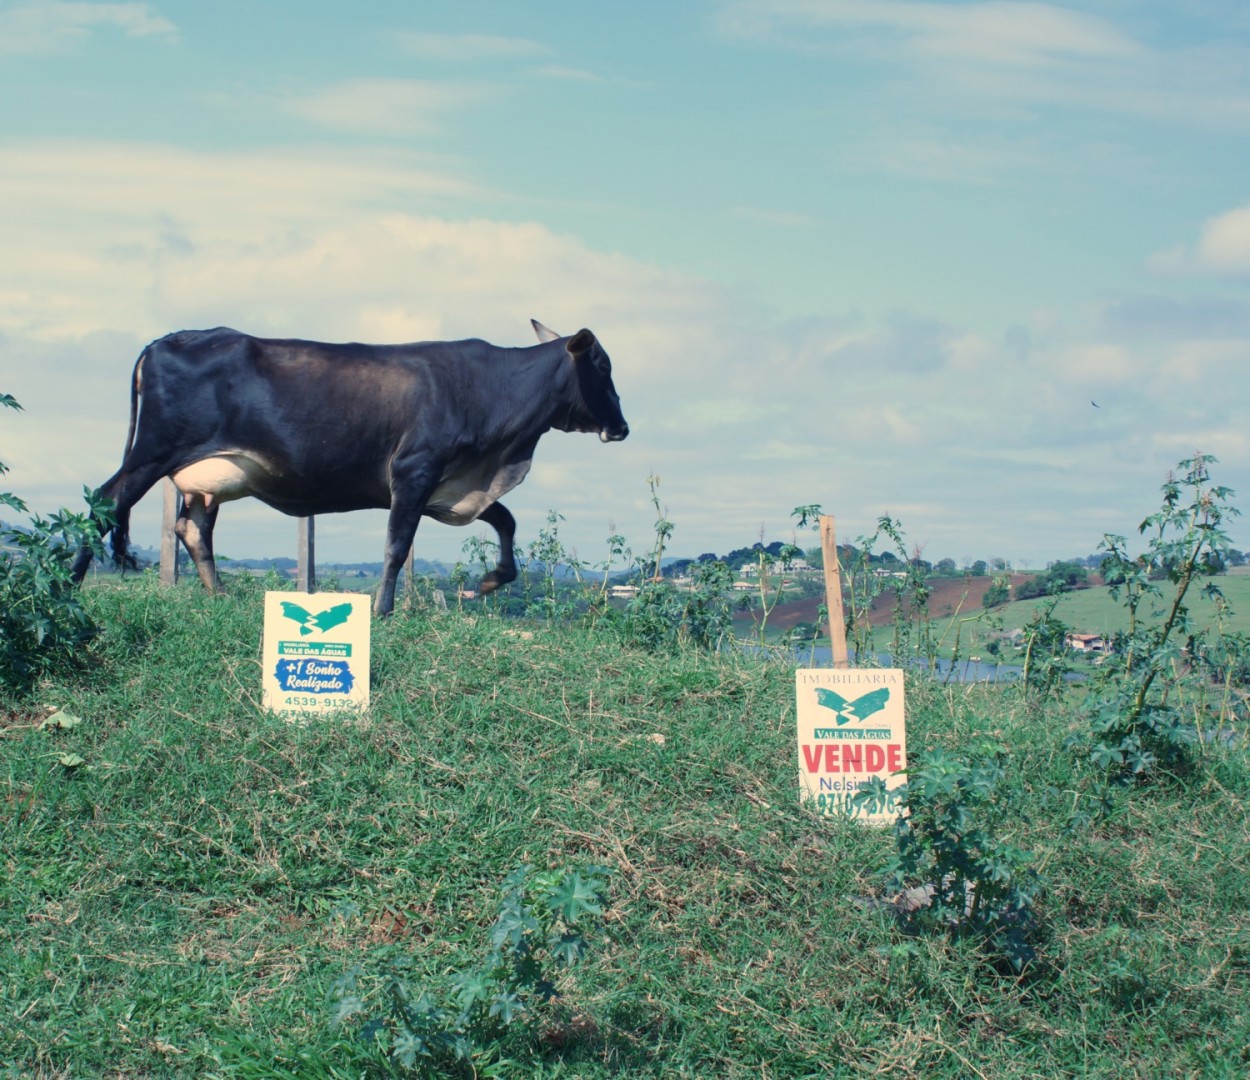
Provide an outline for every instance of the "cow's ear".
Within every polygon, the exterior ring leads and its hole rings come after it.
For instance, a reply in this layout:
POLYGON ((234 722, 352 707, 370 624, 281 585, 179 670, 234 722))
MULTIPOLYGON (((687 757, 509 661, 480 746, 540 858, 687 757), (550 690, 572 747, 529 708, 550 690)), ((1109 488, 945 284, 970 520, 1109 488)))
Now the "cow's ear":
POLYGON ((566 347, 569 354, 575 357, 588 352, 596 343, 596 338, 590 330, 584 328, 570 339, 566 347))
POLYGON ((542 324, 535 319, 531 319, 531 323, 540 342, 544 343, 556 340, 560 337, 560 335, 542 324))

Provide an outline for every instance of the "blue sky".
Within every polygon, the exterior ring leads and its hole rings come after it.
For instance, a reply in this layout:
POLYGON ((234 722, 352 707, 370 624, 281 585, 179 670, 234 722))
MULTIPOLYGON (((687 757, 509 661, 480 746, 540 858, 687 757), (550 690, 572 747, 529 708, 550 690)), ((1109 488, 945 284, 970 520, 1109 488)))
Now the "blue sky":
MULTIPOLYGON (((589 325, 611 353, 632 437, 618 446, 554 432, 543 439, 531 477, 508 500, 527 542, 556 508, 565 540, 593 563, 613 530, 648 549, 653 522, 646 476, 659 474, 677 553, 722 552, 759 538, 791 540, 790 508, 819 501, 849 540, 891 513, 928 559, 999 557, 1030 564, 1093 551, 1105 531, 1133 533, 1169 468, 1197 448, 1217 455, 1216 479, 1250 496, 1250 13, 1244 2, 931 2, 927 0, 710 0, 617 7, 579 3, 61 3, 0 1, 0 387, 27 408, 0 418, 0 459, 11 465, 10 486, 42 512, 70 504, 117 468, 126 434, 129 371, 142 345, 171 330, 225 324, 260 335, 377 341, 472 337, 525 345, 531 315, 567 334, 589 325)), ((293 552, 290 521, 250 500, 222 512, 217 549, 238 556, 293 552)), ((321 518, 320 557, 371 560, 380 553, 384 513, 321 518)), ((453 559, 473 531, 427 523, 417 537, 418 555, 453 559)), ((155 542, 156 494, 136 513, 136 540, 155 542)), ((1250 547, 1250 525, 1233 526, 1237 546, 1250 547)))

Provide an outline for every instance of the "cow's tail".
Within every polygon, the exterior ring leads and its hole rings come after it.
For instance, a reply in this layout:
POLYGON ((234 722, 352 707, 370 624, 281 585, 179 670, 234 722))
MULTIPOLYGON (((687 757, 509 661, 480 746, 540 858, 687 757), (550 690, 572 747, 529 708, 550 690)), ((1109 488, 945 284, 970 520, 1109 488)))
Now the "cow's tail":
MULTIPOLYGON (((136 436, 144 362, 148 354, 146 347, 138 359, 133 372, 130 391, 130 416, 122 469, 100 490, 114 500, 119 487, 124 483, 126 464, 129 460, 136 436)), ((116 504, 113 511, 112 538, 112 551, 115 565, 122 569, 130 568, 137 569, 137 562, 129 553, 129 528, 131 504, 127 499, 116 504)), ((108 532, 102 530, 102 539, 108 532)))

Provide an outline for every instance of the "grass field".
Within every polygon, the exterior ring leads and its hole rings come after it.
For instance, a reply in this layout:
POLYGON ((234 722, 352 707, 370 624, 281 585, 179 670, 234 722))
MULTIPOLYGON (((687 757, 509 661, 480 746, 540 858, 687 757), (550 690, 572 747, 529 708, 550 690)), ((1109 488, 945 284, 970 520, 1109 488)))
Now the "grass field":
MULTIPOLYGON (((1185 600, 1195 629, 1250 635, 1250 575, 1230 574, 1211 579, 1224 594, 1228 606, 1223 606, 1202 594, 1203 581, 1191 587, 1185 600)), ((1052 614, 1077 633, 1113 634, 1128 628, 1129 617, 1122 601, 1112 597, 1109 588, 1098 586, 1062 594, 1052 614)), ((1025 627, 1033 620, 1039 608, 1050 603, 1047 598, 1011 602, 994 613, 996 618, 965 621, 961 633, 961 653, 966 656, 981 653, 990 639, 1002 633, 1025 627)), ((1139 617, 1158 622, 1171 598, 1168 582, 1160 582, 1162 596, 1150 598, 1139 607, 1139 617)), ((936 618, 935 624, 945 630, 951 619, 936 618)), ((960 613, 965 620, 975 617, 978 611, 960 613)), ((953 632, 947 632, 947 643, 954 642, 953 632)))
POLYGON ((293 725, 259 707, 260 585, 237 581, 225 600, 134 579, 95 585, 87 598, 105 629, 83 671, 0 708, 0 1077, 350 1077, 398 1075, 356 1025, 332 1026, 331 986, 354 967, 380 997, 383 974, 402 959, 408 982, 445 995, 451 973, 469 968, 487 943, 503 878, 517 865, 611 867, 606 917, 582 963, 561 980, 562 1001, 518 1024, 477 1065, 476 1075, 519 1077, 1243 1077, 1250 1071, 1250 775, 1245 744, 1200 746, 1193 770, 1114 797, 1111 816, 1095 819, 1087 767, 1062 747, 1075 719, 1065 701, 985 688, 908 684, 910 749, 1003 747, 1017 800, 1002 839, 1030 853, 1043 884, 1035 936, 1039 959, 1018 975, 970 938, 904 933, 892 915, 862 903, 880 892, 890 833, 816 815, 797 805, 793 668, 736 653, 641 652, 608 627, 528 625, 451 611, 402 611, 374 628, 373 708, 367 717, 293 725), (82 720, 76 726, 40 726, 53 706, 82 720))

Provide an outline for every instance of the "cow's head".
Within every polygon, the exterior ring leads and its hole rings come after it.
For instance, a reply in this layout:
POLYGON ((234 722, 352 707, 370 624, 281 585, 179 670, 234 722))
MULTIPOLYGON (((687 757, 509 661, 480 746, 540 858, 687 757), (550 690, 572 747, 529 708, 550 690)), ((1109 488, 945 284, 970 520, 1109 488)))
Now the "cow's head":
MULTIPOLYGON (((583 328, 564 343, 566 352, 574 369, 579 402, 555 426, 565 431, 597 432, 603 442, 621 441, 629 435, 629 429, 622 412, 619 398, 612 380, 610 359, 592 332, 583 328)), ((558 340, 559 336, 535 320, 531 320, 540 341, 558 340)))

